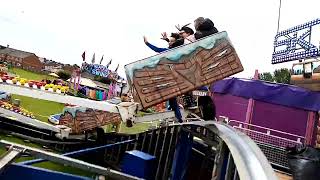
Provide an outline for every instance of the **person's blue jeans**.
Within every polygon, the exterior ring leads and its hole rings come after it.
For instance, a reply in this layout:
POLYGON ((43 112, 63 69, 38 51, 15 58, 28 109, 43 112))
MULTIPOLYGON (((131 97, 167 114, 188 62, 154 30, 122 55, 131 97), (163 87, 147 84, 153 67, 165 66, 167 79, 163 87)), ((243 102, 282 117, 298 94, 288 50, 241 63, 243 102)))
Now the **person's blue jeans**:
POLYGON ((169 99, 169 104, 171 108, 174 112, 175 113, 175 117, 179 120, 177 121, 180 122, 180 123, 184 121, 182 121, 182 117, 179 107, 179 105, 178 105, 176 97, 169 99))

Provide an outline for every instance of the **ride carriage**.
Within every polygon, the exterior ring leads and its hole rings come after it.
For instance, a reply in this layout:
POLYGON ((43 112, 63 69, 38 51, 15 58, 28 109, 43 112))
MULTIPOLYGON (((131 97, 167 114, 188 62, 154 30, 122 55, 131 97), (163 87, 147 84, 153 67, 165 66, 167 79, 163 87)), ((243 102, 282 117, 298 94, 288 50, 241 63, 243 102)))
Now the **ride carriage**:
POLYGON ((295 62, 292 66, 291 73, 291 78, 290 83, 313 91, 320 91, 320 60, 316 60, 307 61, 296 63, 295 62))
POLYGON ((164 52, 158 55, 128 64, 125 67, 128 82, 132 89, 135 101, 140 103, 143 108, 147 108, 177 96, 186 97, 181 95, 188 93, 203 86, 207 85, 224 78, 243 71, 243 68, 234 48, 231 43, 226 32, 220 32, 199 40, 193 43, 181 46, 164 52))

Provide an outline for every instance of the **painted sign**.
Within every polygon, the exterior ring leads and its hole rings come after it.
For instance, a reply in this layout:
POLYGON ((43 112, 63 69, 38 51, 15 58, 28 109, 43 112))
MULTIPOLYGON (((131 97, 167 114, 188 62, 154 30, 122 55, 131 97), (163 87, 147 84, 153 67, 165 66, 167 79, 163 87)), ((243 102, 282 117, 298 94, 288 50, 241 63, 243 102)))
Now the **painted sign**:
POLYGON ((83 69, 91 74, 98 76, 104 77, 108 77, 110 73, 110 70, 105 66, 98 64, 87 64, 83 66, 83 69))
POLYGON ((117 80, 120 78, 117 72, 109 70, 107 67, 99 64, 91 64, 83 63, 82 66, 82 71, 85 71, 93 75, 98 76, 105 77, 110 79, 117 80))
POLYGON ((317 47, 316 43, 319 43, 320 39, 312 39, 311 35, 312 31, 315 31, 315 26, 320 26, 320 18, 315 20, 311 21, 301 25, 296 26, 287 30, 279 32, 275 37, 274 44, 274 51, 272 57, 272 64, 282 63, 285 62, 316 57, 320 56, 319 46, 317 47))

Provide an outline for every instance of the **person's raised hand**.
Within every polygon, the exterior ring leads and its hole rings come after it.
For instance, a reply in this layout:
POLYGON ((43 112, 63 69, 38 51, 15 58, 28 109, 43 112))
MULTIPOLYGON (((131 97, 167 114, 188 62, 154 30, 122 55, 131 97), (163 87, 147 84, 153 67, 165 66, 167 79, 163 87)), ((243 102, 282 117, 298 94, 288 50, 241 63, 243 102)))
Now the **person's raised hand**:
POLYGON ((144 43, 148 43, 146 36, 143 36, 144 40, 144 43))
POLYGON ((161 39, 166 40, 167 38, 167 34, 168 33, 165 32, 161 33, 162 37, 161 39))

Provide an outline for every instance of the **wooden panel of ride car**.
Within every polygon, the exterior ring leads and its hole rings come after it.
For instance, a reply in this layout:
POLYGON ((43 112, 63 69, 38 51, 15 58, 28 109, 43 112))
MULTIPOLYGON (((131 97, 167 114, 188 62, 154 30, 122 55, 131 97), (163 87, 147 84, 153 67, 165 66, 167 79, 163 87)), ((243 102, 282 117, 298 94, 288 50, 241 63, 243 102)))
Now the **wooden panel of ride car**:
POLYGON ((216 81, 243 71, 243 67, 237 54, 228 37, 227 32, 221 32, 216 34, 209 36, 190 44, 184 45, 151 57, 126 65, 125 68, 129 83, 133 90, 135 101, 140 103, 145 108, 152 106, 169 99, 180 95, 216 81))

